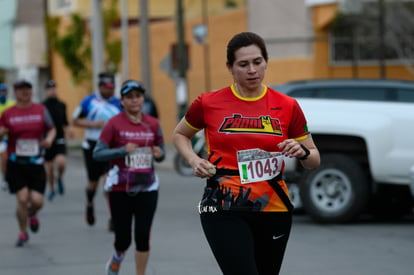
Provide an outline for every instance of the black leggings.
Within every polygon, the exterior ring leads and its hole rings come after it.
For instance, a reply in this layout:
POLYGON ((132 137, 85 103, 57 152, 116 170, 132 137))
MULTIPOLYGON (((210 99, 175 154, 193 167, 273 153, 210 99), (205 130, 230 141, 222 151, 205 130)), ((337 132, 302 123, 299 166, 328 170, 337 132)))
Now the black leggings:
POLYGON ((149 243, 151 226, 155 212, 158 198, 158 191, 145 192, 141 192, 133 196, 129 195, 124 192, 118 192, 114 191, 109 193, 109 200, 114 228, 115 238, 114 246, 117 251, 126 251, 131 243, 131 235, 132 221, 134 217, 134 236, 136 248, 137 251, 144 252, 149 251, 149 243))
POLYGON ((291 212, 243 212, 221 211, 215 213, 207 212, 200 215, 202 225, 205 235, 215 257, 224 275, 274 275, 279 274, 283 258, 290 233, 292 222, 292 216, 291 212))

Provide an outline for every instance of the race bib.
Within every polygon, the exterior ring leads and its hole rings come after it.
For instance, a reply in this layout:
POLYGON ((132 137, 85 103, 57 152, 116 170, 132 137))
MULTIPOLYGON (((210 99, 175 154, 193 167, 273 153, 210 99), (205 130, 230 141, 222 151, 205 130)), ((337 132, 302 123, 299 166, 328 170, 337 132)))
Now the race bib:
POLYGON ((16 155, 19 156, 27 156, 25 157, 35 156, 39 155, 40 150, 39 149, 39 141, 35 139, 18 139, 16 142, 16 155))
POLYGON ((151 147, 139 147, 135 149, 135 151, 125 156, 125 163, 126 167, 134 169, 148 169, 152 168, 152 164, 153 156, 151 147))
POLYGON ((284 156, 280 152, 274 153, 269 152, 259 149, 249 149, 247 150, 242 150, 237 152, 238 167, 241 181, 242 184, 252 183, 256 182, 269 180, 279 175, 282 167, 283 161, 284 156))

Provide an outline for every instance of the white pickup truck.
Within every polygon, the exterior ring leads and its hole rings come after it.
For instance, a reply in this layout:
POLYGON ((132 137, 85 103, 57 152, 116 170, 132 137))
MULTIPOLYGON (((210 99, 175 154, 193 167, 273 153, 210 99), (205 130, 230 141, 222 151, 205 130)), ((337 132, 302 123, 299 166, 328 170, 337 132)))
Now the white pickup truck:
MULTIPOLYGON (((380 218, 398 218, 407 213, 412 213, 414 203, 414 82, 383 80, 326 80, 298 81, 271 87, 296 98, 305 113, 312 136, 321 154, 321 167, 316 170, 303 170, 294 159, 286 164, 286 180, 294 191, 298 187, 300 198, 296 197, 293 204, 300 205, 315 221, 325 223, 338 223, 354 221, 364 213, 369 212, 380 218)), ((293 191, 292 196, 298 196, 293 191)))

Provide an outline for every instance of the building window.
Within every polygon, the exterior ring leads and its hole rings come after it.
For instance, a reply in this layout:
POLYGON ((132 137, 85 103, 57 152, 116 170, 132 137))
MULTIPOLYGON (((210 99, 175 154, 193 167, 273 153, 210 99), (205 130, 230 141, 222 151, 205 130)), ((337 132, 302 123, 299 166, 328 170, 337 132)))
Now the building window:
POLYGON ((72 4, 72 0, 57 0, 57 1, 56 5, 57 9, 61 9, 70 8, 72 4))
MULTIPOLYGON (((339 63, 356 61, 364 63, 368 63, 372 61, 376 61, 380 58, 381 50, 380 45, 379 38, 374 36, 368 37, 357 37, 353 38, 349 37, 338 37, 332 36, 330 44, 331 50, 331 57, 332 63, 339 63)), ((395 62, 399 62, 401 57, 395 47, 386 43, 384 49, 384 56, 387 61, 395 62)))
POLYGON ((357 12, 349 13, 339 13, 331 25, 330 42, 329 40, 330 48, 331 64, 349 64, 356 61, 360 64, 371 64, 377 61, 383 56, 388 63, 399 64, 414 61, 414 22, 412 19, 414 16, 414 3, 401 1, 391 2, 384 1, 384 12, 380 12, 378 1, 366 1, 361 5, 361 9, 357 12), (380 21, 384 22, 382 30, 380 27, 380 21), (384 40, 384 44, 380 43, 384 40))
POLYGON ((49 10, 49 14, 52 15, 62 15, 69 14, 74 11, 76 2, 75 0, 56 0, 54 1, 50 1, 49 10))

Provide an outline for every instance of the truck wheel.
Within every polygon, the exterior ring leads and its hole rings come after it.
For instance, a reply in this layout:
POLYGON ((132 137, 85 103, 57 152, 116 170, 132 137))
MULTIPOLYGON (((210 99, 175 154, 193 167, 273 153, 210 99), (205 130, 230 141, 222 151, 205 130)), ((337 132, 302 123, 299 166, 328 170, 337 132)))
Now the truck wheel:
POLYGON ((303 205, 305 210, 315 221, 323 223, 343 223, 352 221, 358 218, 368 202, 369 192, 368 178, 366 173, 358 163, 348 156, 336 154, 322 155, 320 168, 316 170, 305 170, 300 179, 300 193, 303 205))

